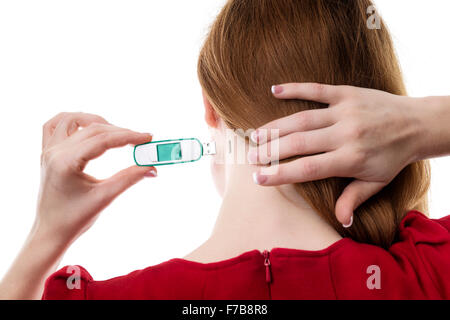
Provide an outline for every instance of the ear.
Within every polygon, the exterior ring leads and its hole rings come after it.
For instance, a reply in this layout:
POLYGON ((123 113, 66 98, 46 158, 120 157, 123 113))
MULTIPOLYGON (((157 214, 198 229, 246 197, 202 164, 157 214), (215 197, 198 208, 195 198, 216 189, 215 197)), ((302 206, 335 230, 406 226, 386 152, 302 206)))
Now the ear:
POLYGON ((204 91, 202 90, 203 99, 205 110, 205 119, 208 125, 212 128, 217 128, 219 125, 219 118, 217 114, 208 99, 204 91))

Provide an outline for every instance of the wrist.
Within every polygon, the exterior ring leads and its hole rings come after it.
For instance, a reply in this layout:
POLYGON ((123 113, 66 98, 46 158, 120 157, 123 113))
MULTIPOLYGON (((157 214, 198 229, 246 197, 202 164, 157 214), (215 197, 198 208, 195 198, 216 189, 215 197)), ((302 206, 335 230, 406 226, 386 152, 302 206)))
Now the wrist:
POLYGON ((416 99, 414 115, 416 115, 418 131, 417 142, 414 146, 415 148, 415 160, 418 161, 438 157, 445 156, 450 154, 450 128, 447 123, 450 123, 450 97, 427 97, 425 98, 416 99))
POLYGON ((35 223, 26 241, 21 253, 26 257, 26 263, 22 265, 22 268, 26 268, 30 277, 34 278, 38 281, 43 281, 55 271, 59 263, 63 257, 70 244, 69 242, 62 241, 37 223, 35 223))
POLYGON ((6 274, 0 283, 0 299, 14 300, 33 299, 40 299, 43 293, 45 280, 55 271, 69 244, 63 242, 57 241, 37 223, 35 223, 26 241, 19 254, 6 274))
POLYGON ((44 248, 50 253, 56 254, 61 253, 63 254, 73 241, 72 241, 70 237, 64 235, 59 232, 54 228, 50 227, 49 225, 37 218, 34 223, 28 236, 26 243, 35 244, 39 244, 43 248, 44 248))

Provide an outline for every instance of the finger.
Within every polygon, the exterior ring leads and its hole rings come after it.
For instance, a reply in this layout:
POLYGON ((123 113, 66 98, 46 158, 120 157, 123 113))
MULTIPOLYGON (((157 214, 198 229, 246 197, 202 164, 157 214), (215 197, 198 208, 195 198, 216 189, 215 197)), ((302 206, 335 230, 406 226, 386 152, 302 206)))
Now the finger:
POLYGON ((50 138, 53 134, 54 130, 61 120, 63 118, 68 115, 66 114, 68 113, 60 113, 54 117, 44 124, 43 129, 43 139, 42 144, 43 148, 47 145, 50 138))
POLYGON ((257 148, 251 147, 248 154, 248 159, 250 164, 262 164, 264 165, 283 160, 296 156, 310 155, 332 151, 337 147, 336 140, 332 138, 336 136, 333 126, 328 128, 305 132, 298 132, 282 137, 281 138, 259 146, 257 148))
POLYGON ((114 125, 97 123, 94 123, 83 129, 84 130, 79 130, 71 136, 72 142, 81 142, 97 135, 105 133, 112 132, 124 131, 133 132, 130 130, 126 129, 115 126, 114 125))
POLYGON ((107 202, 111 202, 118 196, 131 187, 146 177, 151 178, 157 177, 157 170, 152 167, 141 167, 133 166, 118 173, 112 177, 102 182, 99 187, 99 195, 107 202))
POLYGON ((78 148, 74 148, 75 156, 76 160, 81 167, 84 167, 88 161, 92 160, 100 156, 110 149, 122 147, 128 145, 136 145, 146 143, 151 141, 152 137, 151 135, 144 133, 139 133, 127 130, 121 130, 123 131, 104 132, 80 143, 78 148))
POLYGON ((85 128, 94 123, 105 125, 110 125, 108 121, 106 121, 103 117, 96 115, 92 114, 80 113, 79 114, 75 114, 73 119, 69 125, 68 123, 67 130, 68 136, 70 136, 78 131, 79 128, 85 128))
POLYGON ((375 182, 369 182, 358 180, 356 180, 346 187, 336 204, 336 216, 339 222, 343 224, 344 227, 349 228, 353 225, 353 219, 354 211, 362 204, 373 196, 381 191, 386 185, 385 183, 375 182))
POLYGON ((69 113, 64 117, 63 117, 55 129, 51 140, 52 144, 58 143, 62 141, 68 137, 76 132, 81 127, 86 127, 94 123, 109 124, 105 119, 97 115, 82 113, 69 113))
POLYGON ((334 109, 319 109, 317 110, 311 110, 305 111, 280 119, 276 120, 265 125, 254 132, 251 137, 254 142, 261 144, 272 140, 276 137, 281 137, 298 132, 302 132, 320 129, 334 125, 337 121, 334 109))
POLYGON ((296 99, 303 100, 314 101, 327 104, 335 104, 350 91, 350 87, 346 86, 336 86, 314 83, 290 83, 274 86, 272 88, 272 92, 276 98, 283 99, 296 99))
POLYGON ((335 151, 318 155, 307 157, 287 163, 260 169, 259 171, 254 174, 254 182, 259 185, 266 186, 276 186, 288 184, 301 183, 325 179, 333 177, 338 177, 345 176, 348 170, 345 160, 344 162, 336 151, 335 151))

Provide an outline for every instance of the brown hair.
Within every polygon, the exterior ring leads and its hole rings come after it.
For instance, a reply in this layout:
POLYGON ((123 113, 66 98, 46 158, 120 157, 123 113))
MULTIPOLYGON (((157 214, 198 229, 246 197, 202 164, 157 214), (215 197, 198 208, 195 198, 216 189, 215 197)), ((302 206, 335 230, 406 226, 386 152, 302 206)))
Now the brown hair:
MULTIPOLYGON (((367 8, 373 4, 370 0, 228 0, 212 27, 199 57, 198 70, 199 78, 205 93, 216 112, 231 129, 247 129, 256 128, 273 120, 306 110, 324 108, 328 106, 319 103, 303 101, 280 101, 271 96, 270 87, 275 84, 294 82, 315 82, 334 85, 349 85, 377 89, 400 95, 406 94, 401 72, 389 32, 383 22, 380 30, 367 28, 367 8)), ((391 184, 356 210, 353 228, 344 229, 335 217, 334 211, 337 200, 351 179, 335 178, 296 185, 299 194, 344 237, 350 237, 357 241, 389 247, 395 239, 397 229, 400 222, 409 210, 418 210, 428 214, 427 194, 430 182, 429 162, 423 161, 408 165, 391 184)))

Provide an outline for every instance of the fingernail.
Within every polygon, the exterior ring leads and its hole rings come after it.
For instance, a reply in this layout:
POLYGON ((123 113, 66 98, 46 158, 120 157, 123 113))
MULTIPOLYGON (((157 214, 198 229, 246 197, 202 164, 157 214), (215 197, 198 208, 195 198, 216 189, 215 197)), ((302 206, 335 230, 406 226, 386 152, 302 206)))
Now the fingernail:
POLYGON ((353 214, 350 219, 350 220, 349 224, 344 224, 343 227, 347 229, 349 229, 353 224, 353 214))
POLYGON ((267 180, 267 176, 264 176, 260 174, 257 172, 256 171, 253 175, 253 179, 255 184, 260 185, 264 184, 267 180))
POLYGON ((151 170, 147 172, 144 176, 148 178, 153 178, 157 177, 157 171, 155 169, 151 169, 151 170))
POLYGON ((258 130, 254 131, 253 131, 251 135, 251 139, 254 143, 258 144, 259 138, 259 134, 258 130))
POLYGON ((258 162, 258 157, 257 150, 250 150, 248 154, 248 160, 249 164, 254 165, 256 165, 258 162))
POLYGON ((283 91, 283 87, 279 85, 276 85, 272 86, 272 93, 275 94, 281 94, 283 91))

